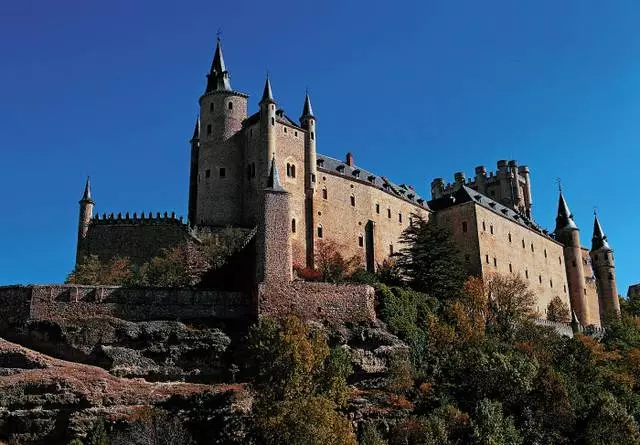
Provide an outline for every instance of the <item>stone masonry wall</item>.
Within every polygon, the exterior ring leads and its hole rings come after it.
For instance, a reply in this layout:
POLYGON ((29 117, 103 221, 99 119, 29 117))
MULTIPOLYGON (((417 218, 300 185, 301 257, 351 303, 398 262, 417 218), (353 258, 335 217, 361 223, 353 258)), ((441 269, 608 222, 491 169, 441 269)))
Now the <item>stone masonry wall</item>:
POLYGON ((318 319, 336 322, 372 322, 376 320, 375 309, 375 292, 371 286, 366 285, 318 283, 295 281, 291 283, 273 283, 259 285, 258 296, 260 310, 259 316, 281 317, 290 314, 294 314, 306 319, 318 319))
POLYGON ((0 302, 7 303, 0 312, 0 326, 5 326, 30 319, 42 320, 68 318, 114 317, 135 321, 163 319, 184 319, 212 318, 224 320, 252 318, 256 315, 250 296, 239 292, 169 289, 129 289, 107 286, 44 285, 42 286, 16 286, 0 288, 0 302))
POLYGON ((192 238, 186 225, 177 221, 157 219, 139 220, 110 220, 92 220, 87 235, 79 247, 79 258, 91 255, 96 255, 103 261, 107 261, 116 256, 127 257, 135 264, 141 264, 158 255, 162 249, 174 247, 192 238))

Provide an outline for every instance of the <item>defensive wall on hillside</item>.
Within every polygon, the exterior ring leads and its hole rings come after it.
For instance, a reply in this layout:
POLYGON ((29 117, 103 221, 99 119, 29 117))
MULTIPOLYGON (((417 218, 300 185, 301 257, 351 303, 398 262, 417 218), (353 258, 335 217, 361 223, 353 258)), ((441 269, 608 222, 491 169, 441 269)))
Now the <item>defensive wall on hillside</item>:
POLYGON ((210 290, 172 289, 131 289, 109 286, 59 285, 0 286, 0 332, 19 327, 29 320, 77 319, 99 317, 113 317, 133 321, 143 321, 164 319, 176 320, 203 319, 207 318, 225 321, 237 320, 250 322, 260 316, 282 316, 291 313, 310 319, 319 319, 341 322, 375 321, 374 300, 374 289, 365 285, 336 285, 328 283, 284 282, 259 285, 252 293, 210 290))

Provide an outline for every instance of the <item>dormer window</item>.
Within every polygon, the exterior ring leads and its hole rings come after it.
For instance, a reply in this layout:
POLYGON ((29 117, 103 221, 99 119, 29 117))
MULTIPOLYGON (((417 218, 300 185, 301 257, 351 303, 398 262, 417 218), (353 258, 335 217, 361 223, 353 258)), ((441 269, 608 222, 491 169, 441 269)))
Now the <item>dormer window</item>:
POLYGON ((360 176, 360 171, 361 170, 357 169, 353 171, 352 175, 357 178, 361 177, 360 176))
POLYGON ((316 164, 317 162, 317 166, 322 167, 324 166, 324 159, 317 159, 316 164))
POLYGON ((371 182, 374 183, 376 178, 374 175, 369 175, 367 179, 371 182))
POLYGON ((344 173, 345 167, 346 166, 342 164, 337 167, 337 171, 342 172, 340 173, 344 173))

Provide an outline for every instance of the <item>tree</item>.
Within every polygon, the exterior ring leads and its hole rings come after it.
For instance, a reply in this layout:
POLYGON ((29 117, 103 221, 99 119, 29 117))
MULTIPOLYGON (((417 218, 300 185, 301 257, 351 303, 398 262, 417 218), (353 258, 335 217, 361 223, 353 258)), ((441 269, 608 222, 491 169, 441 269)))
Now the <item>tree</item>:
POLYGON ((493 274, 488 279, 486 283, 486 291, 488 298, 489 313, 488 326, 491 330, 506 339, 511 339, 515 332, 516 328, 526 320, 535 316, 534 305, 536 300, 535 295, 529 288, 526 282, 519 275, 513 275, 493 274))
POLYGON ((180 420, 176 416, 171 416, 165 411, 160 409, 150 408, 139 413, 137 419, 125 431, 115 434, 111 443, 113 445, 192 445, 193 441, 190 435, 180 420))
POLYGON ((362 261, 360 257, 354 256, 346 260, 341 252, 343 249, 339 244, 331 240, 320 240, 316 243, 315 254, 315 268, 320 274, 320 280, 327 282, 342 282, 361 265, 362 261))
POLYGON ((102 418, 98 418, 95 422, 92 430, 88 438, 88 445, 109 445, 109 438, 106 431, 105 426, 105 420, 102 418))
POLYGON ((88 257, 84 257, 82 261, 76 265, 74 269, 67 277, 66 282, 70 284, 97 285, 115 285, 120 286, 130 284, 133 279, 134 273, 134 269, 129 259, 125 258, 115 257, 105 263, 101 261, 97 256, 92 255, 88 257))
POLYGON ((637 424, 633 417, 627 411, 616 399, 610 392, 605 392, 600 395, 598 402, 595 407, 595 411, 589 420, 586 433, 586 441, 587 445, 606 445, 610 444, 625 445, 640 444, 640 432, 637 424))
POLYGON ((203 251, 192 240, 187 242, 169 249, 163 249, 160 254, 141 266, 139 273, 139 284, 146 287, 191 287, 197 285, 206 271, 211 268, 203 251))
POLYGON ((558 296, 555 296, 550 302, 547 307, 547 320, 557 322, 569 323, 571 320, 570 310, 566 303, 561 300, 558 296))
POLYGON ((504 417, 501 403, 485 399, 483 399, 477 404, 472 426, 473 432, 473 443, 480 445, 521 445, 523 441, 511 417, 504 417))
POLYGON ((355 445, 355 437, 348 420, 337 410, 346 403, 346 379, 352 372, 350 355, 341 348, 331 350, 328 346, 324 334, 316 328, 311 329, 299 318, 291 316, 281 322, 267 318, 261 319, 258 325, 252 327, 249 337, 250 350, 253 358, 253 384, 256 394, 253 410, 262 439, 268 444, 355 445))
POLYGON ((458 298, 467 275, 457 247, 448 230, 438 227, 434 219, 426 220, 418 215, 413 215, 411 223, 404 231, 401 236, 401 242, 406 246, 399 253, 397 265, 403 276, 409 285, 420 292, 424 292, 436 298, 444 300, 458 298))
POLYGON ((387 441, 383 437, 373 423, 368 422, 363 425, 362 430, 360 437, 359 444, 362 445, 387 445, 387 441))

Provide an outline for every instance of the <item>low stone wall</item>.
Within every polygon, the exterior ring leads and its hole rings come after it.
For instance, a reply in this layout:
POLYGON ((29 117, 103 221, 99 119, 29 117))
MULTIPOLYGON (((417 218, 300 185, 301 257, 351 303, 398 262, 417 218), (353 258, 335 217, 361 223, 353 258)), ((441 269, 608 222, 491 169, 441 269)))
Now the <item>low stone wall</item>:
POLYGON ((259 316, 279 317, 294 314, 306 319, 314 319, 341 322, 372 322, 376 320, 375 309, 375 290, 369 285, 337 284, 295 281, 291 283, 281 282, 271 282, 261 284, 258 289, 259 316))
POLYGON ((17 286, 0 288, 0 303, 4 303, 0 308, 0 326, 24 322, 28 318, 38 320, 73 318, 105 317, 110 316, 132 321, 156 320, 160 319, 179 320, 203 318, 213 318, 223 320, 253 318, 255 314, 250 296, 244 293, 236 292, 177 289, 127 289, 109 286, 45 285, 17 286))
POLYGON ((30 291, 28 287, 18 286, 2 286, 0 289, 0 330, 3 331, 21 325, 29 318, 30 312, 30 291))

